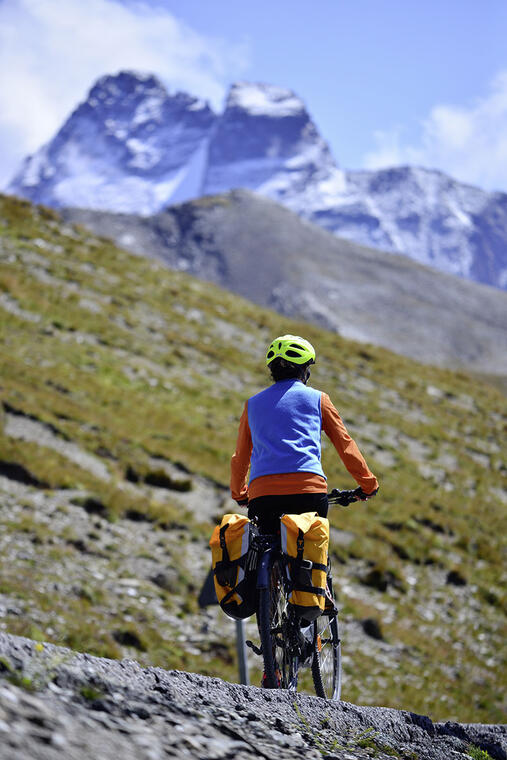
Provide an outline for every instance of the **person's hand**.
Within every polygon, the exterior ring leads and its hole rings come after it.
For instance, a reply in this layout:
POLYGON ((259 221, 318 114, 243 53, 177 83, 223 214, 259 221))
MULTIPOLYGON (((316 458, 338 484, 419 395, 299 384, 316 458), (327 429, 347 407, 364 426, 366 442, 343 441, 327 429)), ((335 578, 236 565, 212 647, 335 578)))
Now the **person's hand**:
POLYGON ((358 500, 362 501, 366 501, 376 495, 379 489, 379 488, 375 489, 372 493, 367 494, 363 491, 361 487, 358 487, 354 492, 357 497, 358 500))

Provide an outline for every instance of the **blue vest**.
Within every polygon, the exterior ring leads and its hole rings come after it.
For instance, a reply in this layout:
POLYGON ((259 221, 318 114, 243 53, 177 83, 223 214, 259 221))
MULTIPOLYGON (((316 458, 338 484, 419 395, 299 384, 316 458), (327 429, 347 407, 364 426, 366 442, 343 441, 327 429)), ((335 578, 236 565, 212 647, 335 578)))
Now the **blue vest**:
POLYGON ((250 481, 265 475, 300 472, 314 473, 325 477, 321 465, 321 391, 306 387, 301 381, 290 379, 276 383, 249 399, 248 404, 248 419, 253 445, 250 470, 250 481))

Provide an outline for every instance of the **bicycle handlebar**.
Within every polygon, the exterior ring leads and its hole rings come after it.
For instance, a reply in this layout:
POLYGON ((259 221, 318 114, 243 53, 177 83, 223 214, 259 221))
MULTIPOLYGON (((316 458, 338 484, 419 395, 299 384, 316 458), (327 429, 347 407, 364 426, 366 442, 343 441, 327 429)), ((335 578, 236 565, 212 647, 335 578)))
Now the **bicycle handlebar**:
POLYGON ((328 502, 330 506, 333 505, 348 506, 352 503, 361 500, 356 488, 356 490, 341 490, 334 488, 328 495, 328 502))
MULTIPOLYGON (((355 502, 360 501, 365 501, 377 494, 378 488, 372 494, 365 494, 360 487, 353 490, 341 490, 334 488, 328 495, 328 504, 331 506, 338 505, 346 507, 355 502)), ((246 498, 245 500, 236 502, 241 506, 248 506, 248 501, 246 498)))

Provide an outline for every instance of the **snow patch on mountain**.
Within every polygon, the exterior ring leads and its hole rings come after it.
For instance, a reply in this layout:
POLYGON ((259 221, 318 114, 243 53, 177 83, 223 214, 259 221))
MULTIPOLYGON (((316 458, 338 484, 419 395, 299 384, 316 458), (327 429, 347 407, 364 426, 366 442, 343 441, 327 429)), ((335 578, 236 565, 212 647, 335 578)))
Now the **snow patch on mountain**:
POLYGON ((49 179, 55 173, 55 169, 51 164, 48 153, 48 145, 44 145, 36 154, 25 159, 22 171, 23 173, 23 184, 25 188, 35 187, 42 182, 49 179))
POLYGON ((238 108, 255 116, 264 116, 270 118, 283 118, 297 115, 305 111, 302 101, 291 91, 287 89, 267 84, 258 84, 246 82, 239 82, 232 85, 227 101, 227 109, 238 108))
POLYGON ((140 103, 135 112, 130 126, 134 129, 150 121, 161 123, 162 117, 162 108, 163 100, 161 96, 155 97, 148 97, 140 103))

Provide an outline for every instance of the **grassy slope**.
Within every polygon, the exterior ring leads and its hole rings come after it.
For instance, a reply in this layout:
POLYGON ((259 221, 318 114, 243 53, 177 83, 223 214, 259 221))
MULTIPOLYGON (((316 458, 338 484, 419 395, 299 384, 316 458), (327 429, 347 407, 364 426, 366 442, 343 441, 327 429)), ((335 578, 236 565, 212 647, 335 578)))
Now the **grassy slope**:
MULTIPOLYGON (((501 447, 505 410, 503 395, 467 376, 423 366, 380 349, 361 346, 320 329, 288 320, 210 285, 126 253, 84 231, 62 225, 55 213, 4 197, 0 202, 1 396, 8 414, 23 412, 51 426, 53 433, 100 457, 110 474, 107 482, 43 444, 20 440, 0 432, 1 461, 20 464, 51 488, 85 489, 101 499, 111 517, 119 517, 134 507, 165 523, 173 507, 164 500, 139 502, 125 484, 127 467, 146 473, 154 457, 162 457, 226 485, 238 418, 245 398, 266 384, 261 353, 271 336, 285 331, 305 334, 319 349, 312 383, 330 394, 381 482, 381 495, 366 506, 333 513, 331 520, 348 539, 334 544, 336 575, 345 585, 344 616, 351 623, 371 616, 380 621, 386 642, 375 651, 348 642, 346 668, 352 674, 345 697, 471 720, 500 720, 499 652, 504 614, 501 605, 502 540, 505 533, 505 507, 497 497, 505 475, 501 447), (444 583, 451 570, 468 584, 462 587, 444 583), (372 588, 378 578, 388 581, 386 592, 372 588), (360 688, 374 678, 373 693, 360 688)), ((324 448, 324 459, 330 485, 353 486, 330 446, 324 448)), ((146 634, 147 660, 170 666, 181 662, 181 650, 174 655, 146 634)), ((226 665, 215 659, 203 667, 206 672, 227 673, 226 665)), ((72 617, 80 612, 61 600, 61 615, 72 617)), ((12 623, 17 632, 29 632, 30 619, 12 623)), ((196 527, 202 548, 208 526, 196 527)), ((94 602, 87 605, 86 616, 94 616, 94 602)), ((89 634, 85 645, 93 651, 93 635, 89 634)), ((13 578, 7 592, 17 595, 13 578)), ((142 632, 143 620, 138 616, 135 623, 142 632)))

